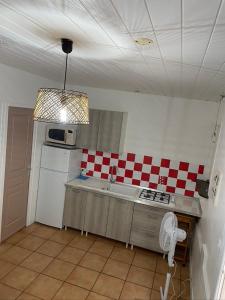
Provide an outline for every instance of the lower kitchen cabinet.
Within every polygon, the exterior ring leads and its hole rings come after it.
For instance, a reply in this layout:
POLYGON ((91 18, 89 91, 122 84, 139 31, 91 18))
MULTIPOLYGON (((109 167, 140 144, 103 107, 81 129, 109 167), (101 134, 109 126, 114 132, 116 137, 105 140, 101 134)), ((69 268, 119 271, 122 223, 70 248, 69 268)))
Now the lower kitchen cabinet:
POLYGON ((85 207, 87 195, 88 192, 78 189, 68 188, 67 186, 66 191, 64 208, 63 225, 67 227, 75 228, 76 229, 83 230, 84 221, 84 217, 85 207))
POLYGON ((85 212, 84 231, 104 236, 106 235, 107 222, 109 206, 109 197, 99 193, 89 192, 87 194, 85 212))
POLYGON ((106 236, 113 239, 127 243, 129 243, 130 237, 131 227, 133 212, 134 203, 129 201, 112 197, 109 197, 110 201, 109 206, 108 220, 107 227, 106 236))
POLYGON ((160 247, 159 242, 159 233, 162 219, 164 215, 167 211, 163 209, 159 209, 151 206, 142 205, 142 204, 135 203, 134 208, 133 218, 131 230, 130 243, 131 245, 135 245, 144 248, 158 252, 163 252, 160 247))

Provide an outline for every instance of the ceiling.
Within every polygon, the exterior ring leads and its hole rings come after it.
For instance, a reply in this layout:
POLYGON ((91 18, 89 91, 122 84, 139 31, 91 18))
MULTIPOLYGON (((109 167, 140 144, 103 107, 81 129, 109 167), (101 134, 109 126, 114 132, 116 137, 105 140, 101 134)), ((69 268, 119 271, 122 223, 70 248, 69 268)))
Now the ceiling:
POLYGON ((63 80, 63 73, 65 61, 65 55, 61 52, 60 37, 73 39, 75 45, 74 50, 69 56, 68 79, 70 83, 74 84, 147 93, 215 101, 219 99, 220 95, 225 93, 225 4, 223 0, 31 0, 0 0, 0 62, 55 80, 63 80), (142 46, 135 44, 135 39, 146 37, 153 40, 153 44, 142 46))

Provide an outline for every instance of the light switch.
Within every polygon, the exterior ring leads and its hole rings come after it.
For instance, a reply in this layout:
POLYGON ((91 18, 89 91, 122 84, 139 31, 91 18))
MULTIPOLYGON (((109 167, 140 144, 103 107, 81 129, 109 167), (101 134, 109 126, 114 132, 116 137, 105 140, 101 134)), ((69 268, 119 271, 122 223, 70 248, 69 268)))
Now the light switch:
POLYGON ((214 202, 214 206, 216 206, 218 204, 219 192, 222 180, 222 173, 219 171, 215 171, 217 172, 214 172, 211 178, 209 189, 209 193, 210 199, 211 197, 214 202))

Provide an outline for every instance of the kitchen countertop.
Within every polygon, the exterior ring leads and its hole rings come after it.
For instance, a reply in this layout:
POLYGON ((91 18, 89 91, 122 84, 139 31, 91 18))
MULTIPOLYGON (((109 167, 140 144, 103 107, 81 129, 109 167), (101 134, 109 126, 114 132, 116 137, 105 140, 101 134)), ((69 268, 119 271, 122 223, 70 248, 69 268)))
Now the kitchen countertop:
POLYGON ((127 195, 121 194, 107 190, 110 184, 109 181, 104 180, 92 177, 85 180, 79 179, 75 179, 65 184, 67 185, 65 186, 97 192, 117 198, 124 199, 132 202, 164 209, 171 211, 177 212, 196 217, 200 219, 202 212, 200 202, 198 198, 189 197, 176 194, 171 194, 172 198, 169 204, 164 204, 152 201, 141 199, 139 199, 139 193, 143 187, 139 187, 125 184, 113 183, 113 185, 122 186, 126 186, 134 190, 134 194, 129 196, 127 195))

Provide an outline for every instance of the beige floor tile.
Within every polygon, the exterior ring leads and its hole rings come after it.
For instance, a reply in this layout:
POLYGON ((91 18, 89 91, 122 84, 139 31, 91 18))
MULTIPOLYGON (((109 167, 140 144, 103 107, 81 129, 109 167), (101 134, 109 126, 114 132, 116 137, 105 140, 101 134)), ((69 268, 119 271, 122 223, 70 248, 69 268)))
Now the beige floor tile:
POLYGON ((5 243, 1 243, 0 246, 0 256, 10 248, 12 247, 12 244, 11 244, 4 242, 5 243))
POLYGON ((85 253, 85 251, 71 247, 67 246, 69 247, 65 247, 61 253, 59 254, 58 258, 63 260, 74 264, 78 264, 84 255, 85 253))
POLYGON ((96 240, 99 241, 100 241, 105 244, 110 245, 114 247, 115 246, 117 242, 116 241, 102 236, 98 236, 96 240))
POLYGON ((20 241, 24 239, 27 235, 27 233, 25 233, 22 231, 18 231, 18 232, 14 234, 6 240, 6 242, 12 244, 16 244, 20 241))
POLYGON ((54 300, 84 300, 86 299, 89 292, 86 290, 77 286, 71 285, 67 283, 64 283, 63 285, 54 298, 54 300))
POLYGON ((29 256, 26 260, 21 263, 21 266, 23 266, 29 269, 38 272, 42 272, 52 261, 54 259, 48 256, 37 253, 33 253, 33 254, 29 256))
POLYGON ((85 268, 78 266, 77 266, 74 271, 70 274, 66 281, 71 284, 77 285, 83 288, 90 290, 94 285, 99 274, 98 272, 85 268))
POLYGON ((36 236, 32 235, 28 235, 25 239, 22 240, 16 245, 29 250, 34 251, 42 245, 45 241, 45 240, 36 236))
POLYGON ((97 294, 93 292, 90 292, 89 296, 88 294, 87 300, 110 300, 110 298, 102 295, 97 294))
POLYGON ((94 242, 94 243, 89 250, 89 252, 97 254, 105 257, 109 257, 111 255, 113 248, 113 246, 109 244, 97 240, 97 241, 94 242))
POLYGON ((190 299, 190 281, 188 280, 184 280, 186 281, 181 281, 181 290, 182 294, 181 298, 187 300, 185 299, 190 299))
POLYGON ((167 258, 163 259, 163 257, 158 257, 157 260, 156 271, 157 273, 166 274, 169 270, 168 262, 167 258))
POLYGON ((40 298, 36 297, 26 293, 22 293, 17 299, 18 300, 40 300, 40 298))
POLYGON ((0 279, 2 278, 14 268, 17 266, 13 264, 5 261, 0 260, 0 279))
POLYGON ((107 260, 107 258, 100 256, 96 254, 90 253, 86 253, 86 255, 84 256, 79 264, 80 265, 96 271, 101 272, 107 260))
POLYGON ((124 282, 123 280, 106 275, 105 274, 101 274, 98 278, 93 288, 93 291, 102 295, 115 299, 119 299, 123 286, 124 282))
POLYGON ((21 291, 15 289, 7 286, 0 283, 0 300, 13 300, 15 299, 20 295, 21 291))
POLYGON ((167 257, 165 260, 162 256, 160 256, 157 258, 157 262, 156 271, 157 273, 166 274, 167 272, 171 272, 169 273, 174 274, 174 278, 179 279, 180 279, 181 273, 181 267, 179 263, 176 263, 176 267, 169 268, 168 263, 167 257))
POLYGON ((28 226, 23 228, 22 231, 22 232, 30 234, 31 233, 35 230, 36 230, 42 226, 42 225, 38 223, 34 223, 28 226))
POLYGON ((149 255, 145 255, 140 253, 136 253, 133 261, 132 264, 138 267, 144 268, 148 269, 152 271, 155 271, 156 267, 157 256, 155 254, 149 255))
POLYGON ((154 272, 141 268, 134 266, 132 266, 128 274, 127 281, 143 286, 147 287, 148 288, 152 288, 154 277, 154 272))
POLYGON ((65 246, 61 244, 57 243, 53 241, 48 240, 40 246, 37 250, 37 252, 42 254, 50 256, 55 257, 62 251, 65 246))
MULTIPOLYGON (((161 286, 164 288, 166 278, 166 274, 163 274, 155 273, 153 285, 153 289, 155 290, 159 290, 161 286)), ((174 279, 173 278, 173 283, 176 295, 177 293, 177 296, 180 292, 180 280, 174 279)), ((169 294, 172 295, 173 293, 173 289, 171 284, 170 283, 169 294)))
POLYGON ((102 272, 108 275, 109 275, 125 280, 127 276, 130 266, 130 265, 113 259, 109 259, 105 265, 103 270, 102 272))
POLYGON ((114 247, 114 248, 110 257, 116 260, 126 263, 131 264, 135 254, 135 252, 131 250, 124 248, 118 247, 114 247))
POLYGON ((74 269, 74 265, 70 263, 56 259, 54 259, 47 267, 42 273, 51 277, 64 281, 70 274, 73 270, 74 269))
POLYGON ((48 300, 53 298, 53 297, 57 292, 61 286, 62 285, 62 281, 40 274, 31 284, 26 290, 27 293, 35 296, 45 300, 45 299, 48 300))
POLYGON ((32 234, 44 239, 48 239, 53 236, 53 235, 57 230, 58 229, 54 228, 48 226, 44 226, 42 225, 40 226, 33 231, 32 234))
POLYGON ((132 283, 126 282, 123 288, 122 293, 120 299, 121 300, 149 300, 150 294, 150 289, 132 283))
POLYGON ((10 248, 5 252, 1 255, 1 259, 12 263, 14 264, 18 264, 22 262, 25 258, 29 256, 32 252, 28 250, 17 246, 14 246, 10 248))
POLYGON ((17 289, 20 290, 24 290, 37 276, 39 274, 35 272, 22 267, 18 266, 7 274, 4 278, 2 278, 1 282, 7 285, 17 289))
POLYGON ((70 242, 69 246, 74 247, 85 250, 87 251, 93 244, 95 240, 92 238, 88 236, 87 237, 85 236, 77 236, 70 242))
POLYGON ((155 291, 157 290, 152 290, 151 293, 150 300, 161 300, 161 296, 159 290, 155 291))
POLYGON ((190 269, 188 264, 185 266, 180 266, 181 278, 181 280, 189 279, 190 277, 190 269))
POLYGON ((81 234, 77 231, 73 230, 66 230, 68 231, 62 230, 58 230, 60 231, 56 231, 50 239, 51 240, 61 244, 67 245, 70 241, 74 239, 75 236, 79 236, 81 234))

